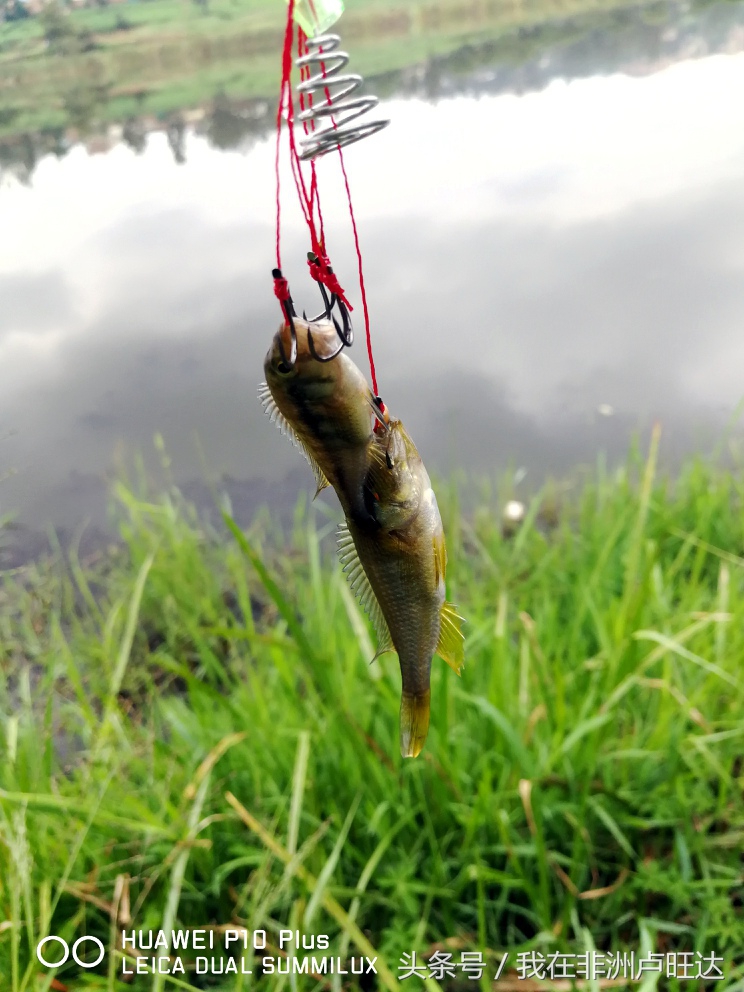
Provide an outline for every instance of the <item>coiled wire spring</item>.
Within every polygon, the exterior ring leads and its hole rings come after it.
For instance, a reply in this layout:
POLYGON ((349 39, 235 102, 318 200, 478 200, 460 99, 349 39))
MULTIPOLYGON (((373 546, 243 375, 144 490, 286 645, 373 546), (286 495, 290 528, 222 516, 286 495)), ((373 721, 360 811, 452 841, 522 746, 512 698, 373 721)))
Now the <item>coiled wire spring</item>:
POLYGON ((300 143, 302 150, 299 159, 306 160, 313 159, 341 147, 351 144, 375 133, 388 125, 390 120, 377 120, 351 125, 350 123, 377 105, 379 101, 376 96, 360 96, 346 99, 363 84, 363 78, 357 74, 340 74, 350 60, 347 52, 336 50, 342 39, 333 33, 307 39, 308 54, 294 61, 300 69, 312 65, 321 65, 321 71, 300 83, 297 88, 299 93, 308 96, 313 103, 297 117, 302 123, 316 122, 324 118, 334 118, 327 127, 312 130, 300 143), (314 95, 321 92, 325 99, 321 102, 315 102, 314 95))

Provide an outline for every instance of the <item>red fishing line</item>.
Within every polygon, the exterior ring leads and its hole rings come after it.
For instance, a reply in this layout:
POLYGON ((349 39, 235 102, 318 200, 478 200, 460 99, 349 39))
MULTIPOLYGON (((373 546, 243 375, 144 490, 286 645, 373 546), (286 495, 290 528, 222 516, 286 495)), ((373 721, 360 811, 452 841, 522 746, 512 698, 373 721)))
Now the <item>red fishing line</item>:
MULTIPOLYGON (((289 0, 282 56, 282 74, 280 95, 277 113, 277 130, 275 160, 276 194, 276 246, 277 268, 281 270, 281 214, 280 155, 282 115, 286 115, 291 168, 298 199, 309 233, 313 257, 307 260, 311 276, 339 298, 349 310, 353 310, 332 268, 327 254, 324 225, 315 160, 310 161, 309 189, 306 182, 295 136, 294 106, 291 86, 292 54, 294 35, 294 0, 289 0)), ((378 390, 372 347, 369 313, 364 279, 362 255, 348 177, 340 144, 338 150, 353 233, 365 325, 367 350, 374 393, 378 390)), ((308 53, 307 36, 298 24, 297 29, 297 53, 300 58, 308 53)), ((288 299, 289 294, 287 282, 282 278, 275 278, 275 294, 280 301, 288 299)), ((299 92, 300 113, 312 108, 313 100, 312 93, 299 92)), ((303 128, 306 135, 315 130, 315 120, 303 121, 303 128)), ((310 78, 310 66, 302 66, 300 73, 301 81, 310 78)), ((329 87, 323 88, 328 104, 333 103, 329 87)), ((326 75, 325 63, 320 61, 322 76, 326 75)), ((333 128, 338 127, 332 114, 330 118, 333 128)))
POLYGON ((280 235, 281 223, 280 166, 281 124, 283 108, 289 99, 291 103, 291 80, 294 0, 289 0, 288 6, 282 57, 282 73, 280 95, 278 104, 276 125, 277 129, 275 159, 276 203, 276 244, 277 268, 281 269, 280 235))
POLYGON ((373 391, 376 397, 378 393, 375 367, 372 350, 370 323, 368 309, 364 279, 362 257, 358 234, 352 202, 350 188, 341 147, 339 146, 338 151, 347 197, 358 263, 358 270, 365 325, 367 348, 373 391))
MULTIPOLYGON (((317 238, 321 248, 325 249, 325 242, 323 218, 321 208, 317 173, 315 161, 311 159, 310 164, 311 175, 310 188, 310 213, 314 218, 316 210, 318 223, 317 238)), ((306 95, 301 89, 299 93, 301 116, 307 109, 312 111, 313 105, 313 96, 311 92, 306 95)), ((298 34, 298 52, 302 58, 308 51, 306 35, 300 28, 298 34)), ((308 120, 303 120, 303 128, 306 138, 315 130, 315 122, 312 117, 308 120)), ((309 65, 302 65, 300 72, 300 78, 303 82, 310 78, 311 72, 309 65)))

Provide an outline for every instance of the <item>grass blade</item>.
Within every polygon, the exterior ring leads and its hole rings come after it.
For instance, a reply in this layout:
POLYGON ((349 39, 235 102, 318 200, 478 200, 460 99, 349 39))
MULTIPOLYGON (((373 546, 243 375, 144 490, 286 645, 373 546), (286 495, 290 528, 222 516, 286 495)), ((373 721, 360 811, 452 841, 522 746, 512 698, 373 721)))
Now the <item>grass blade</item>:
MULTIPOLYGON (((377 959, 377 969, 383 985, 391 992, 398 992, 400 985, 383 958, 335 899, 325 891, 321 901, 324 908, 337 922, 363 954, 377 959)), ((228 792, 224 795, 228 802, 235 810, 240 818, 261 840, 268 849, 286 865, 293 857, 266 829, 236 798, 232 793, 228 792)), ((299 865, 296 870, 297 877, 301 879, 308 889, 313 892, 318 884, 317 879, 304 866, 299 865)))

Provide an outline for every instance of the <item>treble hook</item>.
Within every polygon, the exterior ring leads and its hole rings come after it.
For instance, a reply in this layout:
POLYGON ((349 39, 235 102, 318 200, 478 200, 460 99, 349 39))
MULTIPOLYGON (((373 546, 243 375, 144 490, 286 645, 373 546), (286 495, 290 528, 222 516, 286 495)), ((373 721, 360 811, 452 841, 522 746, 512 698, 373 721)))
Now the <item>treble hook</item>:
MULTIPOLYGON (((317 323, 323 319, 332 321, 340 342, 339 346, 331 355, 321 356, 316 349, 311 331, 308 326, 308 347, 313 358, 320 363, 329 362, 338 356, 344 347, 351 347, 354 338, 352 323, 347 305, 336 292, 331 292, 330 299, 327 287, 318 279, 318 284, 324 303, 324 311, 309 321, 303 310, 303 318, 308 324, 317 323), (338 309, 341 320, 340 324, 333 312, 334 308, 338 309)), ((280 300, 290 334, 291 347, 289 357, 285 351, 284 344, 280 335, 277 342, 283 366, 288 371, 296 365, 298 351, 296 326, 293 319, 296 315, 293 303, 280 269, 272 269, 272 275, 275 281, 275 293, 280 300)), ((308 252, 308 257, 317 262, 317 256, 308 252)), ((332 274, 332 268, 327 270, 332 274)))
MULTIPOLYGON (((291 370, 297 362, 297 334, 293 319, 296 315, 291 297, 285 283, 285 290, 287 294, 284 298, 280 298, 281 307, 285 315, 290 332, 290 338, 291 342, 290 355, 288 360, 285 352, 281 335, 279 335, 277 341, 283 365, 287 371, 291 370)), ((272 270, 272 276, 275 281, 275 286, 284 280, 281 271, 278 267, 272 270)))
POLYGON ((333 323, 341 345, 331 354, 327 356, 320 356, 316 350, 310 328, 308 326, 308 346, 313 358, 320 362, 329 362, 339 355, 344 347, 350 347, 353 343, 353 330, 347 307, 334 293, 333 297, 341 315, 342 326, 328 309, 327 314, 333 323))
POLYGON ((331 361, 339 355, 345 346, 345 341, 342 329, 336 320, 335 316, 331 315, 331 319, 333 323, 340 341, 338 348, 332 354, 325 356, 321 356, 316 350, 313 338, 312 333, 309 327, 307 332, 309 349, 312 356, 316 361, 323 363, 331 361))
POLYGON ((337 301, 337 297, 335 293, 331 294, 330 302, 327 293, 326 288, 320 281, 318 284, 325 306, 324 314, 326 318, 329 318, 332 310, 337 301))
MULTIPOLYGON (((338 299, 337 295, 333 292, 329 301, 326 289, 322 283, 318 282, 318 284, 325 306, 324 310, 315 318, 311 318, 310 322, 315 323, 323 319, 329 319, 332 310, 338 299)), ((303 319, 308 320, 305 313, 303 310, 303 319)))
POLYGON ((351 347, 354 339, 352 324, 348 309, 342 300, 337 297, 336 301, 341 317, 343 325, 343 331, 334 319, 334 323, 337 332, 342 341, 344 346, 351 347))
POLYGON ((347 305, 341 292, 333 289, 325 284, 323 273, 325 270, 325 278, 332 277, 336 286, 338 286, 338 282, 326 257, 320 258, 315 251, 308 251, 307 257, 311 272, 319 287, 325 307, 324 312, 315 319, 316 322, 323 317, 327 319, 331 318, 333 308, 337 306, 340 312, 343 330, 339 328, 338 324, 334 321, 337 331, 344 346, 349 347, 353 344, 353 331, 347 305), (331 290, 331 296, 329 301, 327 290, 331 290))
POLYGON ((297 359, 297 335, 293 320, 288 308, 283 306, 290 331, 291 345, 289 358, 287 358, 284 348, 281 336, 278 337, 278 343, 280 354, 284 368, 283 371, 288 371, 295 367, 297 359))

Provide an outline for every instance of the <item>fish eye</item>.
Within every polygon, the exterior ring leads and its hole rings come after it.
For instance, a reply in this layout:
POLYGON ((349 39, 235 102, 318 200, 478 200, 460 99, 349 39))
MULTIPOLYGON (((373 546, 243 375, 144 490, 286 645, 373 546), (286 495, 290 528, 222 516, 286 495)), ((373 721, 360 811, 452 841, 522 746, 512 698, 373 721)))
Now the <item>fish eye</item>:
POLYGON ((293 367, 287 364, 282 361, 276 364, 276 371, 281 375, 289 375, 293 371, 293 367))

